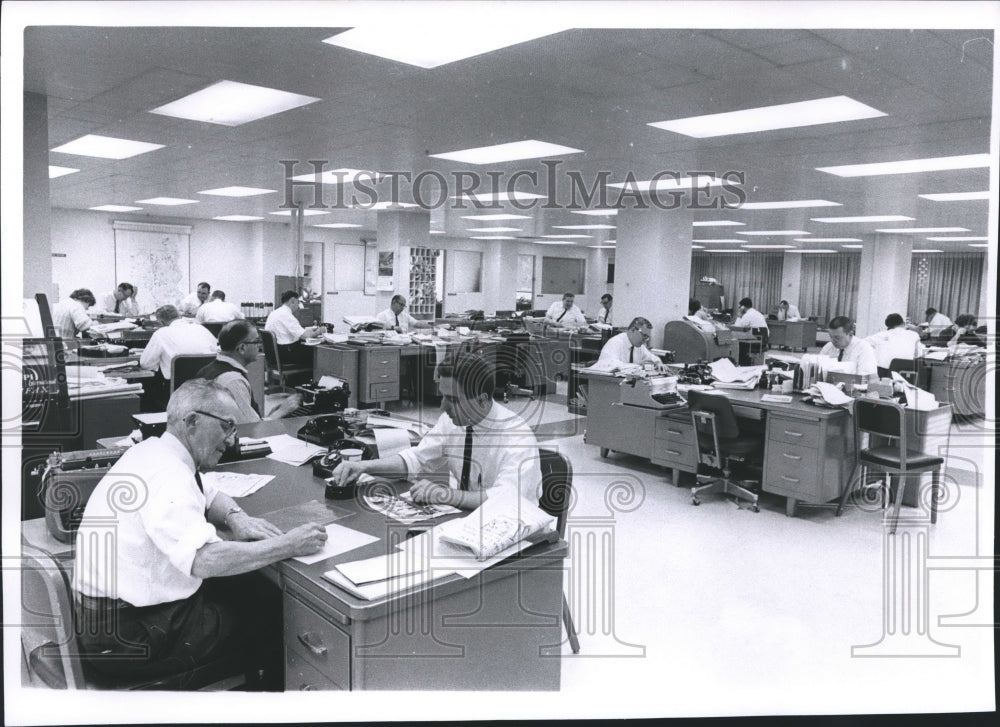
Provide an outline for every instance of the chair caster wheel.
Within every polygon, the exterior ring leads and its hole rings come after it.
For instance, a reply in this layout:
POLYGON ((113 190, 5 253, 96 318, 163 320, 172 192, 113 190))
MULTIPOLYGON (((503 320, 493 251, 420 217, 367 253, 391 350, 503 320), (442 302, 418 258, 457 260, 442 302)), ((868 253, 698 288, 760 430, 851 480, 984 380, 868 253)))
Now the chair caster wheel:
POLYGON ((692 505, 697 506, 701 504, 699 499, 697 498, 692 498, 692 505))
POLYGON ((608 448, 601 448, 600 451, 600 456, 605 459, 607 459, 610 453, 610 449, 608 448))
POLYGON ((752 510, 756 513, 759 513, 760 511, 759 505, 755 504, 752 506, 752 510))

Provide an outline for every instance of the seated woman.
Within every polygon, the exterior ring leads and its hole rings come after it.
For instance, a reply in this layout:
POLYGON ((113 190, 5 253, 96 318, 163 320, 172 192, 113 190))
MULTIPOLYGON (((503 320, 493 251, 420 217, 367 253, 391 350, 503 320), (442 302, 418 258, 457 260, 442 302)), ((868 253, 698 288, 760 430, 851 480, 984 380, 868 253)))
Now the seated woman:
POLYGON ((957 316, 955 322, 950 326, 941 332, 939 340, 949 345, 953 345, 959 343, 976 346, 981 346, 985 347, 986 343, 985 338, 977 334, 976 329, 976 318, 970 314, 962 314, 957 316))

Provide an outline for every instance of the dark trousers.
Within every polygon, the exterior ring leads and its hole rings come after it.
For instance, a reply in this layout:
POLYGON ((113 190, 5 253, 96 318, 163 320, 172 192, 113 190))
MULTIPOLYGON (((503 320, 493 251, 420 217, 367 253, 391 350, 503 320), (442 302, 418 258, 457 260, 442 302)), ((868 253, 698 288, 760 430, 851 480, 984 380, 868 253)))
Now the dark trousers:
POLYGON ((106 599, 83 599, 77 603, 77 634, 85 668, 107 678, 152 679, 182 673, 240 651, 245 653, 244 663, 249 687, 280 692, 283 686, 283 666, 281 592, 259 574, 251 573, 238 576, 206 580, 198 591, 187 599, 149 606, 138 607, 106 599))

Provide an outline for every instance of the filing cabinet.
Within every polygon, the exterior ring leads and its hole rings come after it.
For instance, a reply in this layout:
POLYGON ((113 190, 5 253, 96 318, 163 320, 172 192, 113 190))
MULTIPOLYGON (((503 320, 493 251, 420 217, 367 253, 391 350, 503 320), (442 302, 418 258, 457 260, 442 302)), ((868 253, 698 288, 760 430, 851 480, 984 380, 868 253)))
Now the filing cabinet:
POLYGON ((365 403, 375 403, 400 399, 400 351, 396 348, 388 346, 361 347, 359 354, 358 377, 359 399, 365 403))
POLYGON ((697 472, 698 456, 694 428, 686 408, 683 413, 670 414, 657 418, 654 423, 654 437, 651 460, 655 464, 672 469, 673 473, 673 484, 680 486, 680 472, 697 472))

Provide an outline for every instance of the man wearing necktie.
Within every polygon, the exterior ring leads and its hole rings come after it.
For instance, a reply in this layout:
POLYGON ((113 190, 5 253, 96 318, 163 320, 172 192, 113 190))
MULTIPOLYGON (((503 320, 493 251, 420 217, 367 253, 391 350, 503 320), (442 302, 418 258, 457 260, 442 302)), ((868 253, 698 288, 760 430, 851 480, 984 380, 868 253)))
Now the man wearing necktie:
POLYGON ((402 294, 395 294, 391 300, 390 307, 377 315, 376 320, 386 330, 391 330, 397 333, 407 333, 415 328, 431 328, 431 323, 417 319, 405 311, 407 300, 402 294))
POLYGON ((425 434, 420 443, 400 453, 376 460, 343 462, 332 473, 341 485, 351 484, 362 472, 418 480, 409 490, 415 502, 447 504, 464 509, 476 509, 492 492, 515 490, 528 501, 538 501, 541 482, 537 441, 532 431, 518 415, 494 400, 495 373, 491 365, 475 354, 464 353, 456 356, 449 355, 438 368, 442 412, 433 428, 425 434), (439 472, 446 465, 453 481, 449 485, 418 479, 425 473, 439 472))
POLYGON ((114 291, 104 296, 102 303, 101 310, 107 313, 111 313, 127 317, 137 317, 140 313, 135 299, 136 289, 133 285, 127 282, 123 282, 118 285, 114 291))
POLYGON ((868 377, 869 381, 877 381, 877 359, 874 348, 868 341, 855 336, 855 325, 853 320, 846 316, 837 316, 830 321, 828 329, 830 340, 820 351, 820 356, 836 357, 838 362, 844 362, 853 363, 855 367, 855 374, 868 377))
POLYGON ((575 293, 567 292, 563 294, 561 302, 553 303, 546 312, 544 322, 549 325, 566 329, 577 329, 588 325, 585 317, 580 308, 575 305, 575 293))
POLYGON ((250 642, 253 653, 247 661, 248 675, 255 680, 260 669, 266 677, 250 686, 281 689, 281 593, 250 572, 286 558, 315 553, 327 541, 325 529, 315 524, 303 524, 284 533, 265 519, 251 517, 199 471, 214 466, 235 438, 238 409, 231 395, 217 383, 194 378, 176 389, 167 406, 167 431, 160 437, 149 438, 127 450, 99 483, 87 503, 77 536, 72 585, 78 617, 78 636, 86 668, 112 678, 158 677, 186 671, 250 642), (228 533, 224 541, 218 531, 228 533))
POLYGON ((652 330, 650 321, 643 317, 636 317, 631 322, 627 330, 609 339, 602 349, 598 361, 615 362, 622 365, 651 363, 658 366, 662 363, 660 358, 651 352, 646 346, 650 340, 652 330))

